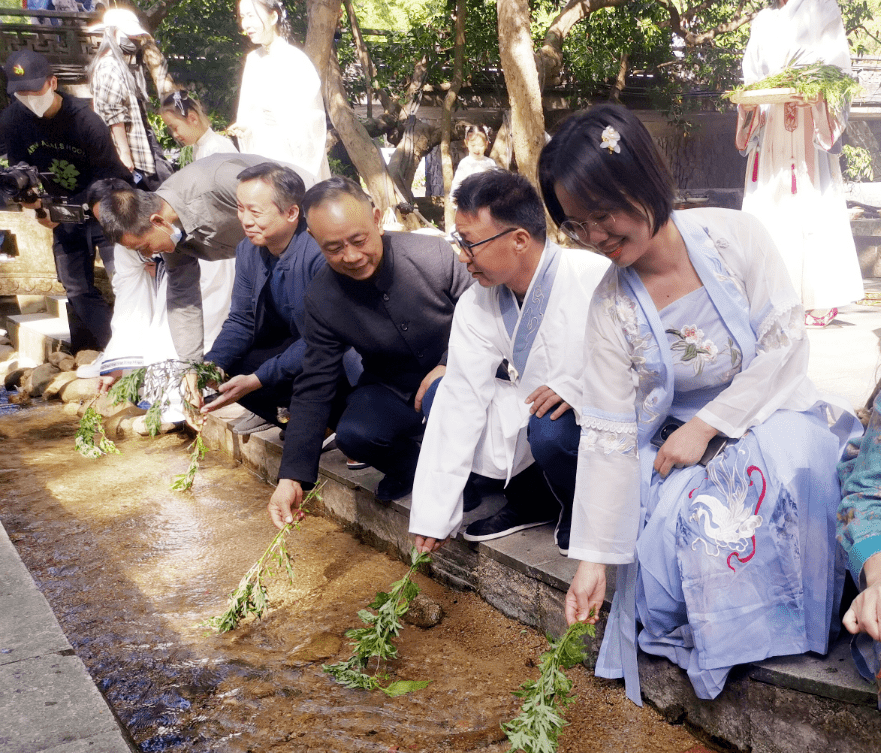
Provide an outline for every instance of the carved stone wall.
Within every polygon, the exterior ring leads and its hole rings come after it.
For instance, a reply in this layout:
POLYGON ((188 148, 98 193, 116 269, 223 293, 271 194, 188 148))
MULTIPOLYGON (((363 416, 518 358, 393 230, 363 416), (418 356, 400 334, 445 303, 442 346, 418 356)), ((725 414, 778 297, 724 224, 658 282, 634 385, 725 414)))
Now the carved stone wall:
POLYGON ((19 212, 0 211, 0 231, 6 231, 9 239, 3 243, 3 249, 6 255, 14 254, 10 260, 0 260, 0 295, 33 295, 64 294, 63 286, 57 281, 52 247, 52 231, 42 226, 26 214, 19 212))

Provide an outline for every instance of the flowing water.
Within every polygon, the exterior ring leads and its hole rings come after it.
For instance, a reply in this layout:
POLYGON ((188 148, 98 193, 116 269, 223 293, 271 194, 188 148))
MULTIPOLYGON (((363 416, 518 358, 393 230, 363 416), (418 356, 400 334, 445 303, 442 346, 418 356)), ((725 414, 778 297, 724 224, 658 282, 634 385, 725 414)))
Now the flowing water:
MULTIPOLYGON (((88 461, 72 449, 78 419, 63 414, 57 406, 42 405, 0 417, 0 519, 58 618, 72 645, 142 751, 265 751, 349 753, 403 751, 507 751, 499 724, 517 714, 518 702, 510 692, 538 674, 534 664, 546 646, 543 636, 497 613, 474 595, 450 591, 420 575, 416 580, 425 593, 441 604, 447 616, 431 630, 406 626, 397 642, 400 658, 389 665, 391 679, 431 679, 428 688, 397 698, 340 687, 321 671, 321 664, 346 659, 351 651, 343 632, 360 625, 355 613, 406 572, 406 565, 366 546, 328 520, 311 515, 287 538, 297 580, 292 586, 279 577, 269 581, 271 608, 264 620, 246 622, 234 632, 218 636, 198 624, 226 609, 226 597, 275 536, 264 509, 272 489, 216 453, 209 453, 191 494, 169 491, 171 475, 185 471, 187 437, 174 435, 118 442, 121 454, 88 461)), ((629 705, 618 682, 597 680, 580 665, 571 671, 579 698, 566 715, 572 722, 561 739, 560 751, 681 753, 697 744, 683 729, 665 724, 654 711, 629 705)))

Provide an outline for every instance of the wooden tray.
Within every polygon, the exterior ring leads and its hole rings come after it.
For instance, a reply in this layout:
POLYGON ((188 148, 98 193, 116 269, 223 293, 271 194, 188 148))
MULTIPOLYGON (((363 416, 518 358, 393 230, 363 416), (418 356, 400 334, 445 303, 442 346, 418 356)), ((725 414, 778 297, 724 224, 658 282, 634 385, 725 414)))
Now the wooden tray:
POLYGON ((730 100, 737 104, 749 105, 776 104, 800 100, 797 90, 793 88, 774 88, 770 89, 765 89, 745 90, 734 92, 730 95, 730 100))

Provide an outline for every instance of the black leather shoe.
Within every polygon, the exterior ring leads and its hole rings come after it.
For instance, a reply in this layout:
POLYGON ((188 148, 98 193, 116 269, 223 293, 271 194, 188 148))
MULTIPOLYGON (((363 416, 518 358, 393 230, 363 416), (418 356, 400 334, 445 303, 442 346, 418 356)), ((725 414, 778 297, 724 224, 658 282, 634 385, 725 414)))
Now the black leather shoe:
POLYGON ((411 493, 414 479, 412 477, 404 479, 387 475, 378 483, 375 492, 376 499, 382 502, 388 502, 399 499, 411 493))
POLYGON ((522 530, 543 525, 554 522, 554 518, 549 518, 546 512, 520 510, 508 504, 493 516, 470 524, 464 531, 463 536, 465 540, 477 542, 491 540, 509 535, 522 530))

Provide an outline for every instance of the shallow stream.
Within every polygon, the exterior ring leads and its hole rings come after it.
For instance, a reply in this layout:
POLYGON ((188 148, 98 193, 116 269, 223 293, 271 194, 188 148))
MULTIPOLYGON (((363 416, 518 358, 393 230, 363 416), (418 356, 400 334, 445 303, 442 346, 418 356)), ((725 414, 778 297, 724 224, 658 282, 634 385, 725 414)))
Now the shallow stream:
MULTIPOLYGON (((198 623, 225 610, 227 596, 268 545, 275 532, 264 509, 272 489, 216 452, 206 457, 192 493, 170 492, 170 477, 185 470, 187 437, 180 435, 119 441, 121 454, 88 461, 72 449, 78 419, 63 414, 57 405, 41 405, 0 417, 0 519, 73 646, 142 751, 265 751, 349 753, 403 751, 506 751, 500 723, 516 715, 519 703, 510 692, 538 674, 534 664, 547 644, 540 634, 500 615, 472 594, 449 591, 421 575, 416 579, 425 593, 441 604, 447 616, 431 630, 407 625, 397 643, 401 658, 389 666, 393 679, 431 679, 429 688, 397 698, 340 687, 321 671, 321 664, 346 659, 350 652, 344 631, 360 625, 355 613, 406 572, 406 565, 366 546, 331 521, 312 515, 287 539, 298 581, 292 586, 279 577, 270 581, 271 610, 264 620, 247 622, 234 632, 217 637, 198 623)), ((570 708, 560 751, 681 753, 698 745, 682 728, 666 725, 653 710, 628 703, 618 682, 597 680, 583 667, 571 671, 579 698, 570 708)))

